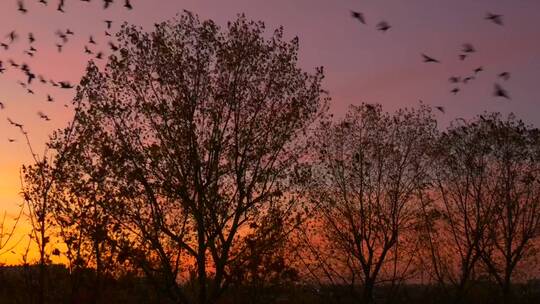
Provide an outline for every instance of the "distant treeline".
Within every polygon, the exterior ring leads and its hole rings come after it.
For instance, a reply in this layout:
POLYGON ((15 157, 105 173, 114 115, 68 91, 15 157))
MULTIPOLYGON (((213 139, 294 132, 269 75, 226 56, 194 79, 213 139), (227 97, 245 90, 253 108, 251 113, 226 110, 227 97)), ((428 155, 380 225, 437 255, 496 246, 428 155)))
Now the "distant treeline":
POLYGON ((298 67, 298 39, 284 40, 282 28, 265 35, 264 24, 240 17, 222 30, 211 21, 200 21, 196 15, 185 13, 174 20, 158 24, 151 33, 126 25, 119 34, 119 55, 111 56, 105 69, 90 63, 74 98, 75 114, 69 125, 51 135, 47 153, 22 169, 23 194, 40 257, 35 266, 19 267, 14 275, 5 267, 1 272, 17 303, 473 303, 538 303, 538 287, 532 280, 538 272, 537 240, 540 229, 540 131, 509 114, 486 113, 471 120, 457 119, 444 131, 439 128, 431 108, 424 104, 387 113, 377 104, 352 105, 344 117, 336 118, 329 114, 330 100, 322 86, 323 68, 307 73, 298 67), (50 255, 62 256, 67 262, 64 268, 51 265, 50 255))

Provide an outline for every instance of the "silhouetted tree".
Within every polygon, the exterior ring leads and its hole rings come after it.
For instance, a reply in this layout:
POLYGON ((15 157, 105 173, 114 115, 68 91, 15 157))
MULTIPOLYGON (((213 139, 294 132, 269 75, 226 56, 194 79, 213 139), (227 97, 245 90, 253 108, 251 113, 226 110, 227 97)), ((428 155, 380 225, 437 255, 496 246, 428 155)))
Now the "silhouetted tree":
POLYGON ((493 215, 491 223, 488 227, 488 238, 479 248, 482 260, 485 264, 490 275, 492 275, 502 291, 504 301, 509 304, 512 300, 512 281, 518 266, 533 253, 533 241, 540 234, 540 130, 527 125, 510 114, 507 119, 502 119, 499 114, 492 114, 485 117, 481 116, 477 121, 468 125, 468 132, 477 134, 481 145, 488 151, 487 160, 488 165, 482 169, 487 170, 487 178, 482 185, 485 191, 491 197, 490 206, 493 210, 493 215))
POLYGON ((36 243, 39 255, 39 268, 37 292, 38 303, 42 304, 46 302, 46 291, 47 287, 46 274, 46 267, 50 262, 50 238, 52 234, 51 230, 54 228, 52 222, 50 208, 49 195, 54 176, 54 171, 48 163, 47 159, 45 158, 38 160, 33 164, 22 168, 22 178, 23 182, 22 189, 22 193, 26 204, 28 208, 28 216, 32 229, 30 235, 31 239, 36 243))
MULTIPOLYGON (((119 35, 119 53, 112 56, 103 72, 91 63, 82 81, 76 101, 81 107, 76 111, 74 140, 67 139, 59 131, 50 146, 69 146, 64 169, 78 171, 72 176, 86 182, 98 183, 93 199, 110 220, 111 229, 104 234, 116 249, 118 262, 127 261, 135 265, 172 299, 179 303, 214 303, 238 276, 238 269, 251 265, 255 258, 273 254, 274 247, 282 243, 301 215, 295 197, 287 193, 291 183, 288 176, 305 148, 303 135, 326 108, 326 99, 321 98, 322 68, 311 74, 303 72, 297 64, 298 40, 284 41, 282 28, 265 39, 263 23, 250 21, 241 16, 222 30, 211 21, 200 21, 196 15, 186 12, 175 20, 157 25, 154 32, 148 34, 132 26, 124 26, 119 35)), ((64 183, 67 191, 78 192, 70 188, 75 183, 64 183)))
POLYGON ((477 123, 463 124, 461 119, 454 122, 447 132, 442 133, 434 153, 434 188, 431 193, 434 197, 435 203, 431 205, 431 214, 436 216, 435 220, 428 220, 426 223, 430 241, 426 244, 430 252, 434 275, 442 286, 450 285, 455 292, 454 297, 457 302, 461 302, 470 284, 480 259, 480 252, 486 241, 488 233, 487 229, 492 223, 493 207, 492 198, 486 183, 490 176, 489 169, 491 165, 489 157, 491 150, 490 144, 483 129, 477 127, 477 123))
POLYGON ((322 254, 317 260, 324 262, 323 268, 331 278, 338 274, 338 279, 355 287, 358 283, 362 284, 362 300, 366 303, 373 302, 373 290, 385 269, 391 268, 386 278, 396 278, 395 266, 408 266, 407 260, 396 262, 400 257, 401 251, 411 245, 406 238, 420 224, 418 194, 428 187, 430 163, 429 154, 437 134, 436 123, 428 107, 421 105, 418 109, 400 110, 393 114, 383 112, 380 105, 351 106, 345 119, 336 123, 324 122, 317 133, 314 159, 315 163, 311 173, 314 179, 306 188, 318 211, 318 219, 314 224, 320 226, 321 240, 314 240, 315 256, 322 254), (317 250, 316 246, 324 246, 322 251, 317 250))

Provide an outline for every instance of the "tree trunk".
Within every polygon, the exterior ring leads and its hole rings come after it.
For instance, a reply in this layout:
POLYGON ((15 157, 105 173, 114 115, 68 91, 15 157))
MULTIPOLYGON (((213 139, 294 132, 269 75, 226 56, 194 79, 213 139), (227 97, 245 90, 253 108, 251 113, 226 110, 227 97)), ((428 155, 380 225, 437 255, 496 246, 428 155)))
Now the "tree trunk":
POLYGON ((373 303, 373 296, 374 284, 374 280, 371 278, 366 278, 363 289, 362 298, 362 302, 360 303, 369 304, 373 303))
POLYGON ((205 237, 205 233, 203 228, 199 227, 198 232, 198 253, 197 258, 198 280, 198 285, 199 283, 198 289, 199 293, 198 294, 198 304, 206 304, 207 298, 206 283, 207 285, 206 274, 206 250, 205 237))
POLYGON ((503 295, 503 302, 504 304, 508 304, 512 303, 512 297, 511 282, 508 280, 506 280, 502 289, 503 295))

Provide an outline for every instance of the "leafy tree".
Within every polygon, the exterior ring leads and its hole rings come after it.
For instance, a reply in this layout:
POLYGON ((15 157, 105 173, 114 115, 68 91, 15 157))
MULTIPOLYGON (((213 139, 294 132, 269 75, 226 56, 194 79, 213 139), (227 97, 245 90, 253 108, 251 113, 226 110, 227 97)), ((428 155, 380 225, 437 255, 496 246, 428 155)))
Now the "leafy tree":
MULTIPOLYGON (((321 96, 322 68, 311 74, 304 72, 297 66, 298 40, 284 41, 282 28, 265 38, 263 23, 250 21, 241 16, 222 30, 211 21, 200 21, 197 16, 187 12, 174 20, 156 25, 154 32, 147 33, 133 26, 124 26, 118 36, 120 43, 118 54, 112 56, 103 71, 91 63, 79 87, 73 137, 66 138, 64 131, 56 132, 51 147, 69 147, 62 168, 75 172, 64 175, 80 182, 62 182, 63 191, 78 193, 79 184, 92 189, 90 201, 99 205, 100 221, 106 217, 109 229, 104 235, 115 248, 118 262, 129 262, 143 272, 174 301, 181 303, 214 303, 238 275, 238 269, 252 263, 254 257, 271 255, 276 245, 281 244, 302 215, 295 197, 289 194, 291 170, 305 149, 304 135, 326 109, 326 99, 321 96)), ((85 213, 72 213, 76 217, 85 217, 85 213)), ((98 226, 82 221, 83 225, 98 226)))

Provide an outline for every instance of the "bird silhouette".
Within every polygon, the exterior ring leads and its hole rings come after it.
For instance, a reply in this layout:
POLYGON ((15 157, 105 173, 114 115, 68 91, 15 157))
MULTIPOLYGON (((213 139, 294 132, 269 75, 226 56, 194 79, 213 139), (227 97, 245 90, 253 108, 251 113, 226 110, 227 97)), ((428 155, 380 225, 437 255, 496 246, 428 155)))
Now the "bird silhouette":
POLYGON ((480 67, 476 68, 475 70, 474 68, 474 73, 477 74, 485 70, 484 69, 481 65, 480 67))
POLYGON ((505 99, 510 99, 508 92, 500 85, 497 83, 495 83, 494 88, 494 96, 498 97, 507 98, 505 99))
POLYGON ((359 20, 360 22, 361 23, 365 25, 366 23, 364 15, 361 12, 351 11, 351 16, 355 19, 359 20))
POLYGON ((66 1, 62 0, 59 0, 58 7, 57 6, 57 11, 61 11, 59 12, 65 13, 64 8, 65 3, 64 2, 66 1))
POLYGON ((474 53, 476 51, 472 44, 470 43, 466 43, 464 44, 463 44, 462 48, 462 52, 467 53, 474 53))
POLYGON ((18 11, 22 13, 23 14, 25 14, 29 11, 25 8, 24 3, 22 0, 18 0, 20 1, 17 1, 18 11))
POLYGON ((461 77, 457 76, 452 76, 449 78, 449 82, 452 83, 459 83, 461 81, 461 77))
POLYGON ((510 79, 510 73, 508 72, 501 72, 503 73, 499 73, 498 76, 500 78, 501 78, 506 81, 510 79))
POLYGON ((382 21, 378 23, 376 27, 377 27, 377 30, 384 32, 388 31, 391 27, 388 23, 389 22, 383 21, 382 21))
POLYGON ((133 7, 130 0, 125 0, 124 7, 128 9, 128 10, 132 10, 133 8, 133 7))
POLYGON ((12 43, 17 40, 18 36, 18 35, 15 31, 11 31, 7 36, 10 42, 11 43, 12 43))
POLYGON ((61 81, 60 83, 59 81, 60 88, 65 89, 70 89, 75 87, 69 82, 67 81, 61 81))
POLYGON ((84 52, 87 54, 93 54, 93 52, 86 46, 84 46, 84 52))
POLYGON ((104 5, 104 9, 106 9, 110 7, 110 6, 113 2, 113 0, 103 0, 104 5))
POLYGON ((51 120, 47 115, 40 111, 37 112, 37 113, 40 118, 46 121, 50 121, 51 120))
POLYGON ((108 43, 111 50, 113 51, 117 51, 119 50, 118 46, 117 46, 112 42, 110 42, 108 43))
POLYGON ((464 78, 463 79, 463 83, 466 84, 470 81, 474 79, 474 77, 472 76, 468 76, 464 78))
POLYGON ((495 14, 487 12, 485 19, 493 22, 494 23, 498 25, 503 25, 503 16, 499 14, 495 14))
POLYGON ((452 93, 455 95, 461 90, 457 87, 456 87, 452 89, 451 92, 452 93))
POLYGON ((440 112, 444 114, 445 112, 445 108, 441 106, 436 106, 436 109, 440 111, 440 112))
POLYGON ((440 63, 440 61, 436 59, 425 54, 421 54, 423 58, 423 62, 428 63, 440 63))
POLYGON ((68 41, 67 33, 61 32, 63 31, 58 30, 57 32, 56 30, 56 35, 60 38, 61 38, 63 43, 67 43, 68 41))

